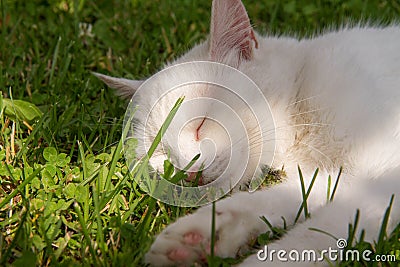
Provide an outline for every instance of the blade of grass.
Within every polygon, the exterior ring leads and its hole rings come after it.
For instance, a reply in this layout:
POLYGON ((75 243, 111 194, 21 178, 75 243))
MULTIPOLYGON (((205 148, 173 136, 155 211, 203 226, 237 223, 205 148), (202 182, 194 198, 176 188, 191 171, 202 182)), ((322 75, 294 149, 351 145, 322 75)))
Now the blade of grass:
POLYGON ((298 169, 300 178, 302 195, 303 200, 302 204, 299 209, 295 219, 295 222, 293 223, 296 223, 300 217, 301 213, 303 210, 304 208, 304 214, 306 219, 310 217, 310 215, 308 211, 308 206, 307 201, 310 194, 313 186, 318 174, 319 170, 320 169, 316 169, 316 170, 314 173, 313 177, 307 190, 307 192, 305 192, 305 188, 304 179, 303 175, 301 171, 300 166, 298 166, 298 169))
POLYGON ((147 208, 137 228, 139 235, 139 242, 142 240, 146 240, 146 238, 149 233, 148 229, 150 228, 151 222, 151 215, 153 210, 155 210, 155 208, 156 200, 152 198, 148 198, 147 204, 147 208))
POLYGON ((341 166, 336 180, 335 183, 332 193, 332 194, 330 198, 330 202, 332 202, 336 193, 338 186, 339 182, 343 169, 341 166))
POLYGON ((330 201, 331 191, 331 181, 332 179, 330 174, 328 177, 327 193, 326 200, 327 205, 330 201))
POLYGON ((389 218, 393 203, 394 199, 394 195, 392 195, 390 201, 389 205, 386 210, 384 216, 381 226, 380 230, 376 247, 376 252, 379 253, 383 253, 386 251, 383 251, 384 241, 386 237, 387 225, 388 227, 389 218))
MULTIPOLYGON (((121 157, 122 155, 122 151, 125 139, 130 129, 132 120, 133 120, 133 116, 131 116, 128 120, 123 131, 122 136, 119 141, 117 146, 114 151, 110 165, 109 171, 106 179, 105 186, 104 190, 107 192, 110 189, 112 177, 115 172, 116 166, 118 161, 121 157)), ((104 199, 101 200, 102 205, 100 206, 105 206, 108 201, 106 203, 104 199)), ((130 166, 127 167, 130 169, 130 166)))
POLYGON ((351 245, 355 239, 355 237, 359 221, 360 214, 360 210, 358 209, 357 209, 354 221, 354 224, 349 224, 348 237, 347 242, 348 246, 352 246, 351 245))
POLYGON ((61 41, 61 37, 58 37, 58 38, 53 55, 51 68, 50 73, 49 84, 52 84, 54 74, 56 65, 57 64, 57 60, 59 52, 59 49, 61 41))
MULTIPOLYGON (((7 203, 19 193, 23 193, 23 188, 28 184, 42 171, 43 167, 36 169, 27 179, 26 179, 14 190, 8 195, 6 196, 0 204, 0 209, 2 209, 6 204, 7 203)), ((10 175, 12 175, 11 172, 10 175)))
POLYGON ((93 215, 95 216, 97 226, 96 235, 97 243, 99 247, 99 248, 103 255, 106 255, 106 249, 104 239, 104 235, 103 228, 100 211, 99 202, 99 197, 98 192, 100 191, 99 184, 101 183, 97 183, 97 190, 95 185, 92 186, 92 197, 94 204, 94 211, 93 215))
MULTIPOLYGON (((97 259, 96 253, 92 245, 92 243, 90 237, 90 236, 87 230, 87 226, 85 222, 84 217, 81 210, 80 206, 76 201, 73 205, 76 215, 77 213, 79 224, 80 222, 82 233, 83 233, 85 242, 88 247, 93 261, 92 264, 95 266, 99 266, 97 259)), ((83 247, 83 252, 84 254, 85 247, 83 247)))
POLYGON ((302 204, 300 208, 297 217, 296 215, 295 224, 300 216, 299 213, 301 213, 302 210, 304 210, 304 214, 305 218, 308 218, 308 214, 307 199, 305 189, 305 187, 303 175, 299 166, 298 165, 298 170, 301 184, 301 188, 302 198, 303 199, 302 204))
POLYGON ((173 107, 164 122, 162 126, 158 132, 147 153, 140 161, 140 164, 136 164, 134 168, 138 168, 137 174, 134 176, 139 185, 144 191, 149 192, 153 192, 158 189, 154 187, 157 185, 151 181, 155 180, 149 177, 143 179, 150 184, 144 185, 140 182, 142 181, 144 176, 147 172, 149 159, 150 159, 160 142, 162 138, 168 127, 172 121, 180 106, 184 102, 184 97, 180 97, 175 103, 173 107))
POLYGON ((260 217, 263 222, 266 223, 272 234, 272 236, 270 236, 271 240, 278 239, 282 236, 287 232, 287 226, 286 221, 284 217, 281 217, 283 221, 283 228, 278 227, 274 227, 265 216, 262 216, 260 217))
POLYGON ((87 169, 85 158, 85 155, 82 144, 79 140, 78 142, 78 147, 79 153, 81 160, 82 167, 83 173, 83 181, 84 181, 88 178, 87 169))
POLYGON ((158 132, 154 140, 154 141, 150 147, 148 152, 147 155, 148 160, 153 154, 156 148, 161 141, 162 138, 167 129, 172 121, 180 106, 183 102, 184 101, 184 97, 182 97, 177 100, 167 117, 162 126, 158 132))
POLYGON ((200 154, 195 155, 197 156, 192 157, 194 158, 186 165, 184 169, 180 171, 171 178, 170 182, 175 183, 175 184, 184 179, 185 177, 186 179, 186 175, 184 175, 185 171, 186 173, 194 163, 200 158, 200 154))
POLYGON ((21 234, 25 227, 25 223, 29 212, 28 208, 23 214, 18 226, 17 231, 16 229, 15 235, 4 254, 2 256, 0 260, 0 266, 6 266, 8 265, 7 262, 10 258, 11 253, 14 248, 18 245, 17 243, 21 234))
POLYGON ((211 235, 210 254, 210 266, 214 266, 215 250, 216 232, 215 222, 216 216, 215 201, 213 201, 212 204, 212 211, 211 230, 211 235))
POLYGON ((309 230, 321 233, 331 237, 335 240, 336 240, 340 239, 330 233, 327 232, 323 230, 311 227, 307 229, 309 229, 309 230))
POLYGON ((133 201, 134 202, 129 203, 129 210, 125 212, 126 213, 122 216, 121 221, 127 221, 129 217, 135 210, 139 203, 144 199, 144 195, 141 195, 141 196, 133 201))
POLYGON ((100 210, 104 209, 107 204, 108 203, 122 190, 125 185, 128 178, 129 176, 130 178, 131 173, 128 172, 123 178, 115 187, 115 189, 111 192, 107 194, 105 194, 100 203, 100 210))

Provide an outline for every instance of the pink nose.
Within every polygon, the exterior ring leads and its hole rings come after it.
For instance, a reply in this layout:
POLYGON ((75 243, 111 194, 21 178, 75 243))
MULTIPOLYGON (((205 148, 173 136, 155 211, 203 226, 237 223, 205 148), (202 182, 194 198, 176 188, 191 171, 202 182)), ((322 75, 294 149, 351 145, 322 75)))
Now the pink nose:
MULTIPOLYGON (((197 177, 197 172, 187 172, 188 176, 185 180, 189 182, 191 182, 195 181, 196 175, 197 177)), ((203 185, 203 179, 201 178, 204 178, 200 175, 198 182, 199 185, 203 185)))

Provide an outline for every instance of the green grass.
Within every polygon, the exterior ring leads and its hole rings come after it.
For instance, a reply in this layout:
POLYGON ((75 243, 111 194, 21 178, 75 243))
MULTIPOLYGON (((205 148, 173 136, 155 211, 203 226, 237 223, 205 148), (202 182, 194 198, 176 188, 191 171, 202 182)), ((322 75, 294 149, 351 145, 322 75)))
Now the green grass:
MULTIPOLYGON (((26 107, 26 102, 35 104, 44 115, 36 117, 30 107, 26 117, 15 116, 17 105, 10 105, 7 112, 1 106, 0 128, 0 266, 76 266, 140 266, 145 252, 151 244, 153 236, 176 218, 187 213, 189 209, 167 206, 144 194, 129 175, 121 151, 122 120, 126 103, 119 99, 89 72, 93 71, 131 78, 144 78, 159 70, 163 63, 181 54, 197 42, 204 39, 208 31, 211 1, 199 0, 129 0, 100 1, 88 0, 32 0, 28 1, 0 0, 0 89, 4 99, 23 100, 22 108, 26 107), (92 32, 83 34, 82 23, 92 25, 92 32)), ((309 35, 327 27, 335 27, 349 22, 369 19, 386 23, 400 16, 400 5, 397 0, 377 1, 312 1, 246 0, 246 5, 253 23, 259 31, 280 34, 293 33, 300 36, 309 35)), ((398 233, 378 249, 399 249, 398 233)))

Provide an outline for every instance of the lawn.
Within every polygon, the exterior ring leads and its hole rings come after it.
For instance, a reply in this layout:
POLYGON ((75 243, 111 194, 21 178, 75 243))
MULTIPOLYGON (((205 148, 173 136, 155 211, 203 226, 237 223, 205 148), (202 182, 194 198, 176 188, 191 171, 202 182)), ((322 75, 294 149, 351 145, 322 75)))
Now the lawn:
MULTIPOLYGON (((114 93, 92 75, 92 71, 134 79, 147 77, 162 67, 163 63, 180 55, 193 45, 207 37, 211 0, 121 0, 105 1, 83 0, 1 0, 0 27, 0 152, 0 266, 141 266, 144 254, 150 246, 153 237, 168 224, 189 211, 185 208, 172 207, 156 201, 142 192, 129 173, 123 157, 120 140, 126 102, 116 97, 114 93)), ((375 21, 386 24, 400 17, 400 3, 396 0, 379 1, 287 0, 246 0, 245 4, 257 31, 282 35, 310 36, 325 29, 359 21, 375 21)), ((399 230, 383 246, 389 251, 400 251, 399 230)))

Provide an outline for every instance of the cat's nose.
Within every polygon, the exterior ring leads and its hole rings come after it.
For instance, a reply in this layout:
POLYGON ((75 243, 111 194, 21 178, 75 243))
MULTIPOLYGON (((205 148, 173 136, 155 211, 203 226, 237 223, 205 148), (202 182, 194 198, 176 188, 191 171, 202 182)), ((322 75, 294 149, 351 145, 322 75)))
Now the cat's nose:
POLYGON ((201 140, 200 135, 200 131, 203 126, 206 119, 206 117, 204 117, 196 129, 195 134, 195 141, 199 141, 201 140))
MULTIPOLYGON (((195 181, 196 178, 198 174, 198 172, 187 172, 188 177, 185 179, 187 182, 191 182, 195 181)), ((200 175, 198 179, 198 185, 203 185, 203 178, 201 174, 198 175, 200 175)))

